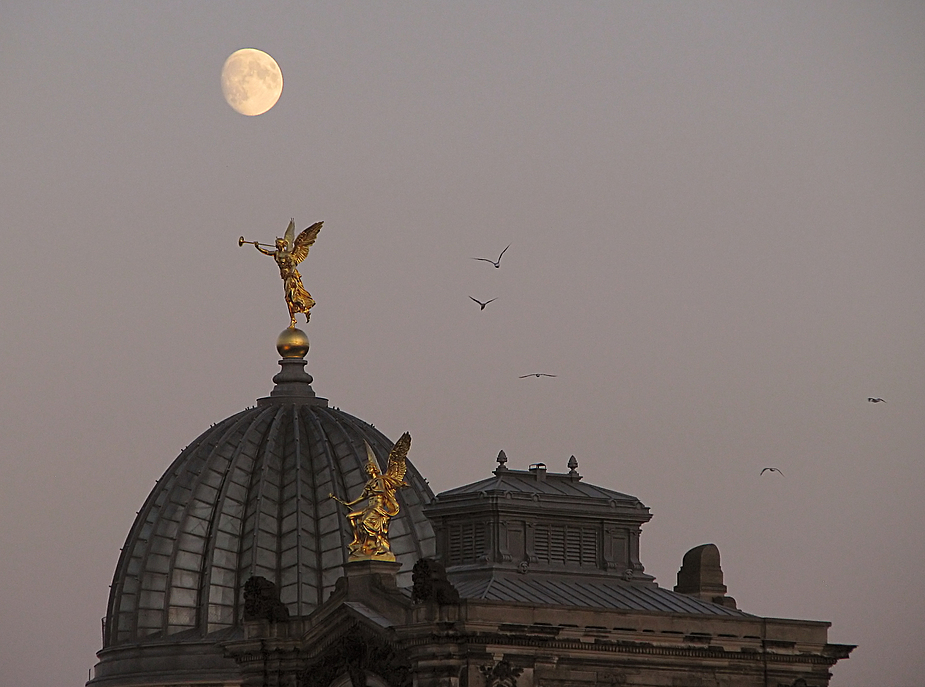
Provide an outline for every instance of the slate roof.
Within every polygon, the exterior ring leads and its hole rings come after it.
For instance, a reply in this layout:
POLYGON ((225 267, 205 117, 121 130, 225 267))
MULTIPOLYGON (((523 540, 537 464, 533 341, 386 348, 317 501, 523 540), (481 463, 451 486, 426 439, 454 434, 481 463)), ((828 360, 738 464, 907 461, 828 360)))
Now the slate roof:
POLYGON ((510 575, 496 573, 489 576, 452 582, 463 598, 493 601, 635 611, 644 611, 719 616, 753 617, 747 613, 668 590, 653 584, 635 584, 618 580, 582 579, 569 580, 527 575, 510 575))
POLYGON ((440 493, 437 498, 438 501, 484 493, 504 495, 538 495, 582 499, 597 499, 607 501, 625 502, 635 506, 641 504, 636 497, 595 485, 582 482, 580 476, 572 476, 567 473, 546 473, 541 480, 534 471, 498 469, 492 477, 440 493))
MULTIPOLYGON (((331 491, 346 499, 358 496, 366 482, 367 442, 384 469, 392 442, 372 426, 315 398, 309 387, 304 397, 272 398, 219 422, 185 448, 152 489, 127 538, 113 580, 105 628, 104 647, 162 638, 186 632, 202 636, 241 624, 242 585, 252 575, 260 575, 275 583, 291 615, 308 615, 328 597, 341 575, 352 533, 343 508, 328 497, 331 491)), ((401 511, 391 522, 391 548, 404 567, 399 582, 410 585, 410 569, 419 558, 435 554, 434 531, 421 510, 434 494, 409 460, 406 480, 411 486, 398 492, 401 511)))
POLYGON ((362 616, 381 628, 386 629, 393 627, 395 623, 391 620, 362 603, 354 601, 345 601, 343 605, 362 616))

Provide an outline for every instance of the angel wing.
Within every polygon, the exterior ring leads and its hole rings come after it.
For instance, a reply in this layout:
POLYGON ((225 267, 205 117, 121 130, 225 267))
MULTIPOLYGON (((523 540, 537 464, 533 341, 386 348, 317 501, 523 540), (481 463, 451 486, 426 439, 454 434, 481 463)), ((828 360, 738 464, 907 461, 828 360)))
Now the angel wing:
POLYGON ((398 483, 403 483, 407 468, 406 463, 406 457, 411 445, 411 435, 406 431, 398 440, 390 451, 386 473, 386 477, 398 483))
POLYGON ((290 222, 284 235, 284 240, 285 240, 287 249, 291 252, 293 250, 295 233, 295 227, 294 218, 292 218, 290 222))
POLYGON ((364 441, 366 449, 368 462, 368 469, 372 472, 371 477, 377 477, 381 475, 374 452, 368 442, 364 441))
POLYGON ((317 222, 301 232, 294 242, 294 246, 291 251, 294 260, 298 263, 305 259, 309 252, 309 248, 313 245, 324 222, 317 222))

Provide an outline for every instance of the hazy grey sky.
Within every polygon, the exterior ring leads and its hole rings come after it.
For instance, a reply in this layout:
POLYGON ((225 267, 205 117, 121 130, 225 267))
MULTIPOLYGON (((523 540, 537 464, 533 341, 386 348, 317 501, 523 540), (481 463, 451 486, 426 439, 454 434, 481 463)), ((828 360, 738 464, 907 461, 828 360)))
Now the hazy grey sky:
POLYGON ((860 645, 834 672, 837 687, 918 686, 925 672, 923 593, 925 496, 925 3, 534 3, 337 3, 0 3, 0 218, 0 364, 0 658, 5 684, 32 687, 82 684, 95 660, 112 572, 137 508, 176 454, 203 430, 268 393, 276 367, 275 336, 289 323, 276 266, 236 238, 272 241, 295 216, 299 229, 323 218, 325 226, 301 272, 314 298, 309 366, 318 394, 394 436, 407 429, 415 436, 411 457, 437 491, 485 477, 503 448, 516 469, 539 460, 560 471, 573 453, 586 480, 640 497, 655 514, 642 533, 642 560, 663 586, 672 587, 684 552, 701 542, 718 544, 730 594, 749 613, 833 621, 829 641, 860 645), (223 100, 218 76, 226 57, 241 47, 257 47, 276 58, 285 76, 277 107, 254 119, 237 114, 223 100), (500 270, 470 258, 495 256, 510 242, 500 270), (468 297, 499 299, 482 311, 468 297), (517 379, 534 371, 558 377, 517 379))

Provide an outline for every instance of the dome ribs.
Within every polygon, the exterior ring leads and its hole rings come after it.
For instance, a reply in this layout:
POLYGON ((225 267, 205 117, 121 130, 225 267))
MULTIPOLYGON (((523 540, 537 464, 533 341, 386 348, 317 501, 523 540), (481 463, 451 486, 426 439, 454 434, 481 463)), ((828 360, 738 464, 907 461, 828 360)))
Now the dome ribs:
MULTIPOLYGON (((322 603, 342 575, 351 533, 342 508, 327 496, 331 492, 345 498, 357 498, 367 481, 365 440, 370 443, 381 467, 392 443, 375 428, 339 410, 317 403, 272 402, 246 409, 210 427, 178 454, 148 495, 129 532, 113 578, 104 630, 104 649, 146 642, 185 642, 231 631, 242 625, 242 585, 253 574, 275 582, 291 615, 307 616, 322 603)), ((433 496, 421 477, 410 465, 406 479, 411 486, 399 493, 401 511, 392 521, 392 549, 406 570, 399 575, 402 583, 410 584, 410 569, 417 558, 434 549, 433 531, 420 508, 433 496)))
MULTIPOLYGON (((331 491, 346 500, 359 495, 360 487, 365 484, 364 463, 360 460, 355 443, 346 431, 344 419, 349 416, 340 412, 322 409, 316 412, 317 419, 322 429, 333 479, 338 481, 340 490, 332 489, 331 491), (356 468, 347 464, 354 463, 356 468)), ((336 504, 332 500, 328 517, 323 517, 319 524, 319 547, 321 555, 321 564, 319 572, 324 593, 331 591, 341 574, 341 567, 346 560, 347 545, 351 538, 348 524, 336 504)), ((362 453, 365 457, 365 446, 362 453)))
POLYGON ((263 576, 278 584, 277 572, 278 568, 277 523, 279 495, 280 453, 285 453, 285 446, 279 447, 280 441, 285 442, 286 434, 280 430, 288 419, 285 406, 278 406, 265 442, 257 452, 251 485, 248 491, 249 498, 246 505, 242 539, 244 543, 239 568, 239 580, 245 580, 252 576, 263 576))
POLYGON ((281 490, 278 539, 280 543, 279 570, 277 582, 281 600, 289 606, 297 614, 301 613, 303 606, 302 576, 304 551, 302 542, 304 521, 302 510, 304 506, 303 482, 305 469, 304 462, 311 463, 311 455, 306 450, 301 419, 300 406, 292 405, 289 409, 292 426, 291 445, 284 455, 280 482, 281 490))
POLYGON ((251 425, 250 417, 245 413, 216 425, 218 441, 202 447, 196 452, 197 468, 185 471, 186 483, 178 482, 171 493, 171 502, 176 497, 178 503, 187 503, 176 523, 175 545, 172 556, 164 606, 167 611, 163 631, 167 635, 203 627, 203 609, 207 604, 203 582, 207 564, 212 558, 212 552, 207 547, 218 507, 220 489, 234 453, 251 425))
MULTIPOLYGON (((104 641, 104 647, 132 640, 138 636, 138 620, 143 616, 150 622, 157 609, 145 608, 143 613, 139 606, 141 572, 148 569, 148 554, 159 533, 158 526, 162 507, 169 497, 170 491, 184 469, 185 465, 204 444, 215 443, 223 430, 219 427, 214 427, 201 435, 182 451, 165 472, 145 501, 128 536, 115 571, 109 602, 108 619, 104 641)), ((150 623, 154 628, 149 634, 163 630, 162 619, 155 623, 150 623)), ((166 590, 166 571, 164 575, 165 584, 160 587, 160 591, 166 590)), ((232 420, 241 415, 244 411, 228 419, 232 420)), ((152 602, 156 599, 148 597, 145 601, 152 602)), ((163 605, 159 612, 163 615, 163 605)))
MULTIPOLYGON (((311 536, 313 563, 306 571, 306 577, 301 583, 313 591, 313 597, 310 608, 319 607, 324 600, 324 586, 322 576, 321 523, 323 518, 330 518, 336 511, 334 501, 328 498, 328 494, 337 491, 334 483, 337 473, 324 429, 317 413, 305 412, 302 417, 306 436, 311 437, 311 444, 309 450, 311 461, 309 474, 311 483, 312 527, 311 536), (326 474, 331 475, 331 480, 318 479, 326 474)), ((346 547, 342 530, 341 535, 342 547, 346 547)), ((301 607, 299 612, 306 612, 301 607)))
POLYGON ((184 509, 184 496, 188 502, 189 488, 185 485, 190 481, 189 465, 197 466, 199 472, 207 454, 212 450, 227 429, 223 423, 212 428, 203 442, 199 443, 187 456, 182 464, 178 464, 156 499, 157 519, 138 571, 129 570, 126 580, 130 580, 136 574, 135 582, 139 589, 138 606, 135 625, 131 628, 129 639, 153 635, 162 635, 168 633, 170 594, 173 582, 171 573, 176 557, 176 551, 184 509))
POLYGON ((239 614, 240 596, 237 591, 244 582, 238 579, 241 535, 246 497, 246 490, 254 461, 252 457, 268 431, 273 413, 266 409, 250 410, 249 423, 241 441, 237 444, 221 480, 215 516, 212 520, 207 547, 208 553, 202 578, 202 602, 200 606, 200 627, 205 627, 205 634, 233 626, 239 614))

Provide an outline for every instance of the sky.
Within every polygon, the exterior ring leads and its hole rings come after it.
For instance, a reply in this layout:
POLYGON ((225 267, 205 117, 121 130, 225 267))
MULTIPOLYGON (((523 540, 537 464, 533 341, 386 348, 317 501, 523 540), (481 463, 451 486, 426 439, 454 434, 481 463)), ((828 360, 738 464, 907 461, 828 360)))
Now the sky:
POLYGON ((135 513, 178 452, 211 425, 265 397, 277 368, 276 335, 289 324, 276 265, 237 238, 273 242, 293 216, 300 229, 322 219, 325 225, 300 271, 313 298, 309 367, 317 394, 395 437, 407 430, 415 437, 410 457, 437 492, 489 476, 501 448, 515 469, 540 461, 561 472, 573 454, 586 481, 639 497, 654 513, 640 540, 645 570, 671 589, 685 551, 709 541, 719 546, 726 585, 742 610, 762 615, 832 621, 828 641, 859 646, 833 669, 835 687, 914 687, 925 673, 925 608, 919 574, 925 567, 925 269, 925 3, 787 2, 18 3, 0 2, 0 238, 0 580, 0 661, 9 685, 81 685, 95 661, 112 574, 135 513), (257 118, 237 114, 223 99, 219 76, 226 57, 244 46, 264 50, 279 62, 285 83, 277 106, 257 118), (510 243, 499 270, 473 257, 495 257, 510 243), (470 298, 497 300, 481 310, 470 298))

